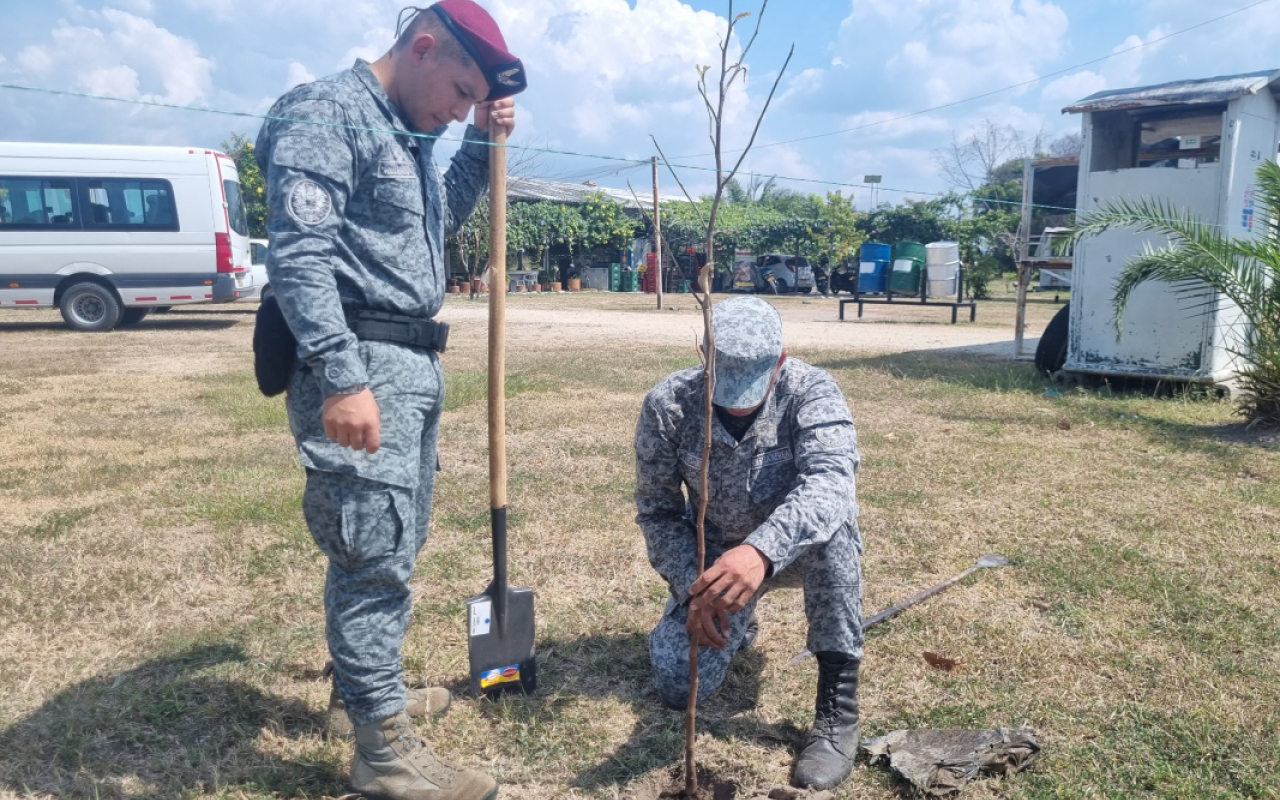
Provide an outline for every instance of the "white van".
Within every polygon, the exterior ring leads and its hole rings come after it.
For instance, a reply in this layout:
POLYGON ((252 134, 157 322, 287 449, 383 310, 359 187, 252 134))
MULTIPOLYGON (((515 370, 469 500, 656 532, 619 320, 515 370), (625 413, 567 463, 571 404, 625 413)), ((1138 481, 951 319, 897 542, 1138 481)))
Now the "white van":
POLYGON ((17 143, 0 143, 0 308, 59 308, 68 326, 79 331, 102 331, 139 322, 152 308, 211 302, 229 302, 248 295, 251 285, 248 226, 234 161, 224 154, 200 148, 17 143))

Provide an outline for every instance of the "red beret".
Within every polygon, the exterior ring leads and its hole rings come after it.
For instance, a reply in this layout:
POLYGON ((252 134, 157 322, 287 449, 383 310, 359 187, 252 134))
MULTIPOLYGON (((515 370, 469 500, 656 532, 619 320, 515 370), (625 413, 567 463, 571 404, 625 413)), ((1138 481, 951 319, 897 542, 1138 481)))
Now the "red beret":
POLYGON ((496 23, 487 11, 471 0, 442 0, 431 7, 472 57, 486 77, 490 91, 487 100, 491 101, 514 95, 527 89, 526 72, 520 60, 508 51, 504 38, 496 23))

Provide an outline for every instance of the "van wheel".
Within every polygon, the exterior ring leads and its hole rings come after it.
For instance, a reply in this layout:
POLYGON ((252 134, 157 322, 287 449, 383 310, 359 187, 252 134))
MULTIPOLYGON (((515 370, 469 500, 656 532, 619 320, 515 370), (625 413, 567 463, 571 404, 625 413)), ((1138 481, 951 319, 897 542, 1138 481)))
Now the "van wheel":
POLYGON ((60 310, 67 325, 74 330, 85 332, 100 332, 112 330, 119 322, 122 313, 120 302, 112 290, 93 282, 84 282, 72 286, 65 291, 60 302, 60 310))
POLYGON ((1068 342, 1070 307, 1069 301, 1055 314, 1042 335, 1035 354, 1035 365, 1038 371, 1050 377, 1062 370, 1066 360, 1068 342))
POLYGON ((117 327, 133 326, 141 322, 150 312, 152 308, 146 307, 124 308, 117 327))

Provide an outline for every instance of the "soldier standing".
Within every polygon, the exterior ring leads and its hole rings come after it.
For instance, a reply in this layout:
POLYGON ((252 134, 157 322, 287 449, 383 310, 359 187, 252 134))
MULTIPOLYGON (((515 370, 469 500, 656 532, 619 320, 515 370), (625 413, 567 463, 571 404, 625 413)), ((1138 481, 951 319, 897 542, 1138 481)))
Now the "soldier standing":
POLYGON ((490 776, 443 761, 415 732, 411 718, 448 706, 447 690, 406 691, 400 652, 411 606, 410 575, 428 533, 444 387, 439 358, 448 330, 434 319, 442 305, 447 278, 443 244, 470 217, 487 184, 489 126, 514 129, 514 95, 526 87, 525 71, 488 13, 470 0, 444 0, 426 9, 416 9, 389 52, 373 64, 358 60, 350 70, 294 89, 276 103, 256 145, 268 188, 270 247, 267 269, 285 320, 297 341, 298 362, 288 386, 287 409, 307 479, 302 508, 314 540, 330 559, 324 597, 334 682, 330 717, 335 726, 353 724, 356 747, 350 789, 367 797, 400 800, 492 800, 499 790, 490 776), (432 145, 450 122, 465 120, 474 108, 474 122, 444 175, 435 167, 432 145))
POLYGON ((827 372, 786 356, 778 311, 756 297, 735 297, 713 309, 716 367, 706 535, 708 569, 696 580, 696 525, 705 424, 705 370, 697 367, 674 373, 650 391, 644 403, 635 436, 638 517, 652 565, 668 584, 670 596, 662 617, 649 639, 655 685, 662 700, 672 708, 684 708, 688 701, 690 636, 699 640, 699 703, 721 685, 733 654, 751 645, 756 635, 755 605, 762 594, 776 588, 803 587, 809 646, 819 663, 815 724, 794 769, 793 783, 799 787, 833 788, 850 774, 859 739, 857 685, 862 650, 860 556, 862 546, 855 499, 855 474, 859 461, 854 424, 839 387, 827 372))

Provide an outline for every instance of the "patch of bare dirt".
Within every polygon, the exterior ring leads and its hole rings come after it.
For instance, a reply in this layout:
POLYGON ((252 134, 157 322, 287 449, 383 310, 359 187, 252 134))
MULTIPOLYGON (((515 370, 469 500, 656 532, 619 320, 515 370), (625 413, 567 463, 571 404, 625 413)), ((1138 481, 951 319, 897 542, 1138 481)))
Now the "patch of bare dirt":
MULTIPOLYGON (((991 349, 993 355, 1013 356, 1012 324, 1000 319, 951 325, 945 309, 868 308, 865 319, 856 320, 856 306, 846 306, 846 321, 838 320, 838 300, 827 298, 783 298, 772 301, 782 313, 787 344, 791 348, 854 350, 873 353, 976 347, 991 349)), ((673 297, 666 310, 658 311, 644 300, 622 305, 617 300, 605 307, 588 307, 576 298, 516 296, 511 297, 507 306, 507 331, 512 340, 543 341, 558 346, 565 342, 613 342, 627 340, 653 345, 692 346, 700 339, 702 327, 701 311, 690 295, 673 297)), ((456 299, 446 304, 440 318, 461 325, 483 324, 488 314, 487 302, 456 299)), ((1027 339, 1028 352, 1034 352, 1036 339, 1027 339)))

